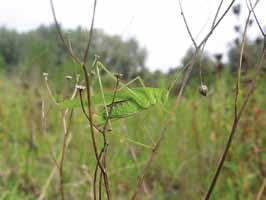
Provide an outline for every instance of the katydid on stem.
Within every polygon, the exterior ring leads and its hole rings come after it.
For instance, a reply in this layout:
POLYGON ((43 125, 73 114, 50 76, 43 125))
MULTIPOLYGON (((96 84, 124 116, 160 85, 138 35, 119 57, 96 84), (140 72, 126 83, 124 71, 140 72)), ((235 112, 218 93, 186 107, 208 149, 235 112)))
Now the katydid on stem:
MULTIPOLYGON (((100 112, 96 114, 94 118, 97 125, 101 125, 105 122, 107 118, 111 120, 119 119, 131 116, 140 112, 147 109, 156 104, 163 104, 167 101, 172 85, 169 90, 161 88, 146 87, 139 76, 125 84, 120 82, 120 88, 117 90, 115 100, 112 105, 113 107, 112 111, 109 115, 108 110, 112 102, 113 92, 103 92, 102 82, 100 76, 99 69, 103 70, 111 77, 115 80, 117 79, 100 61, 96 60, 94 64, 93 68, 96 68, 101 93, 97 95, 92 96, 92 101, 95 106, 100 106, 104 107, 100 112), (131 88, 127 87, 135 81, 139 81, 142 87, 131 88)), ((59 107, 63 109, 66 108, 76 108, 80 107, 80 99, 75 99, 73 100, 67 100, 59 103, 59 107)))

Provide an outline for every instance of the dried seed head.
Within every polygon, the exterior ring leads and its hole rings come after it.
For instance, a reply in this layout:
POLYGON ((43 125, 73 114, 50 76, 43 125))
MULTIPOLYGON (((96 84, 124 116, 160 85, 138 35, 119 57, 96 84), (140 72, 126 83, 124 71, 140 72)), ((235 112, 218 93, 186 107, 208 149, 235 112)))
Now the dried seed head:
POLYGON ((117 79, 121 79, 123 76, 123 74, 117 73, 114 74, 114 75, 117 79))
POLYGON ((208 87, 205 85, 201 85, 199 88, 199 93, 204 96, 207 96, 208 92, 208 87))
POLYGON ((43 75, 45 79, 46 82, 48 79, 48 73, 44 72, 43 71, 43 75))
POLYGON ((84 90, 85 90, 86 87, 81 85, 76 85, 76 88, 81 91, 84 90))
POLYGON ((68 80, 71 80, 72 78, 72 76, 68 75, 64 77, 68 80))

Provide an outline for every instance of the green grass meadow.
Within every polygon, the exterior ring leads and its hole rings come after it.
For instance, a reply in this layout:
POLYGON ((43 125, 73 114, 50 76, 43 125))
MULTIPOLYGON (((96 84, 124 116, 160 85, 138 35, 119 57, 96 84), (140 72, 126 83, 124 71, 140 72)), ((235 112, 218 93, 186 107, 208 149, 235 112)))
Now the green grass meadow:
MULTIPOLYGON (((144 167, 151 153, 152 147, 158 138, 161 130, 166 127, 165 136, 145 179, 140 194, 139 199, 168 200, 195 200, 203 197, 209 185, 231 129, 233 121, 235 78, 230 74, 224 73, 217 77, 210 87, 210 96, 204 97, 198 93, 198 85, 192 82, 187 88, 180 104, 175 112, 173 109, 176 98, 173 94, 165 106, 156 105, 133 116, 112 122, 113 131, 108 134, 108 161, 107 165, 113 199, 118 200, 129 199, 136 188, 138 176, 142 175, 144 167), (172 116, 171 124, 167 126, 164 123, 172 116), (174 111, 174 115, 169 114, 174 111)), ((16 77, 9 77, 3 74, 0 78, 0 200, 29 200, 38 199, 43 192, 45 200, 60 199, 59 186, 59 176, 54 159, 58 159, 61 151, 63 138, 62 113, 51 100, 45 87, 43 80, 24 82, 16 77), (54 168, 54 174, 49 178, 54 168), (49 184, 45 186, 48 180, 49 184)), ((252 96, 240 122, 227 160, 213 195, 212 200, 256 200, 266 174, 266 99, 265 80, 265 73, 258 81, 256 91, 252 96)), ((92 180, 96 163, 92 146, 88 122, 80 109, 75 109, 70 128, 64 166, 65 199, 92 199, 92 180)), ((66 90, 54 90, 54 94, 62 99, 62 94, 69 96, 73 87, 69 86, 66 90)), ((244 80, 241 84, 240 97, 245 96, 247 84, 244 80)), ((99 149, 101 145, 101 136, 96 133, 99 149)), ((98 93, 97 88, 93 93, 98 93)), ((265 194, 261 200, 266 198, 265 194)))

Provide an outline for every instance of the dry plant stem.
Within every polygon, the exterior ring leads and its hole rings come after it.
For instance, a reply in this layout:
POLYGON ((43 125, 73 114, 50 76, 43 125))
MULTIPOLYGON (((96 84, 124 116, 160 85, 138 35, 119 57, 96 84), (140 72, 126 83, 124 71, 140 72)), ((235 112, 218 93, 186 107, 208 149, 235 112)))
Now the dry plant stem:
MULTIPOLYGON (((202 59, 204 50, 207 43, 207 40, 203 43, 201 53, 202 53, 201 56, 199 68, 201 70, 199 70, 201 85, 203 85, 204 84, 202 72, 202 61, 201 63, 202 59)), ((223 4, 223 0, 221 0, 219 5, 216 11, 215 16, 212 23, 211 28, 212 29, 214 28, 216 21, 218 17, 220 11, 223 4)))
POLYGON ((57 19, 54 7, 53 0, 50 0, 50 4, 53 16, 53 17, 56 27, 58 33, 60 38, 68 52, 72 58, 77 64, 81 65, 81 63, 78 57, 74 55, 73 51, 72 50, 70 42, 65 39, 62 32, 59 24, 57 19))
POLYGON ((94 25, 95 17, 96 12, 97 0, 94 0, 93 14, 91 23, 89 37, 88 41, 84 54, 82 68, 84 73, 86 86, 87 94, 88 107, 88 111, 89 115, 88 115, 90 120, 88 120, 89 122, 91 133, 91 135, 93 146, 94 151, 97 162, 97 167, 98 165, 101 170, 102 175, 103 174, 105 186, 106 186, 107 195, 107 199, 111 199, 109 187, 108 178, 105 170, 101 163, 100 158, 98 152, 93 125, 92 103, 91 99, 90 82, 90 77, 86 68, 87 55, 88 56, 89 55, 89 51, 92 39, 94 25))
MULTIPOLYGON (((52 170, 47 180, 46 181, 45 185, 42 187, 42 191, 38 198, 38 200, 43 200, 45 197, 45 195, 50 183, 56 172, 56 170, 60 168, 56 159, 55 160, 53 156, 51 157, 54 159, 55 165, 52 170)), ((77 93, 77 89, 75 88, 70 99, 74 99, 75 98, 77 93)), ((66 149, 70 142, 70 140, 66 140, 65 149, 66 149)), ((76 83, 77 85, 79 81, 79 77, 77 75, 76 79, 76 83)), ((60 159, 62 156, 62 151, 59 156, 60 159)), ((68 112, 68 109, 65 111, 68 112)), ((66 132, 65 130, 64 128, 64 132, 66 132)), ((70 126, 70 121, 69 124, 70 126)), ((67 131, 68 133, 68 130, 67 131)))
POLYGON ((215 174, 209 189, 204 199, 204 200, 208 200, 210 197, 220 173, 227 155, 233 138, 237 127, 237 125, 247 105, 252 94, 255 90, 256 84, 256 80, 259 74, 260 74, 261 68, 263 64, 263 60, 264 60, 266 56, 266 52, 264 52, 264 54, 261 58, 260 62, 257 67, 257 71, 254 77, 249 90, 239 111, 236 119, 234 119, 233 125, 227 142, 226 147, 223 153, 219 163, 215 174))
POLYGON ((85 48, 83 60, 83 64, 86 65, 87 58, 89 54, 90 47, 92 39, 94 25, 95 19, 96 10, 97 4, 97 0, 94 0, 93 13, 91 23, 89 34, 89 37, 86 48, 85 48))
MULTIPOLYGON (((90 119, 87 113, 86 112, 84 105, 82 94, 82 90, 79 90, 79 97, 81 105, 81 106, 83 113, 87 119, 87 120, 91 120, 90 119)), ((94 128, 101 133, 102 133, 102 130, 98 127, 95 125, 93 125, 94 128)))
POLYGON ((235 100, 234 106, 235 114, 233 123, 231 131, 224 150, 221 157, 219 162, 215 173, 209 188, 204 198, 204 200, 206 200, 210 199, 212 193, 218 179, 227 156, 234 136, 235 135, 238 124, 238 123, 247 104, 251 95, 255 89, 256 81, 257 77, 259 74, 261 67, 263 63, 263 60, 265 56, 265 52, 264 51, 259 64, 258 63, 257 71, 254 78, 253 79, 250 89, 248 92, 247 96, 246 96, 242 105, 240 109, 240 111, 238 111, 238 103, 239 89, 241 73, 242 60, 246 38, 246 34, 248 25, 248 22, 250 17, 251 11, 250 11, 247 19, 244 32, 243 37, 241 48, 240 63, 239 61, 238 75, 236 83, 236 87, 235 100))
POLYGON ((161 129, 159 138, 157 140, 155 145, 145 166, 142 175, 138 178, 137 187, 137 188, 133 194, 131 198, 131 200, 135 200, 137 197, 139 190, 141 187, 143 183, 144 179, 146 175, 150 169, 152 163, 157 153, 165 135, 165 133, 168 127, 167 125, 170 125, 171 121, 169 120, 168 119, 168 124, 162 129, 161 129))
MULTIPOLYGON (((201 41, 200 45, 198 45, 192 58, 192 62, 187 66, 187 73, 185 74, 183 79, 181 85, 178 96, 177 96, 175 108, 174 110, 176 109, 178 105, 182 95, 184 89, 187 84, 189 77, 191 73, 197 56, 201 48, 207 41, 217 27, 218 26, 234 4, 235 0, 232 0, 231 2, 220 18, 219 18, 217 22, 212 25, 211 29, 204 39, 201 41)), ((186 25, 187 31, 190 32, 191 32, 189 26, 186 25)), ((195 41, 192 36, 193 35, 190 35, 192 42, 195 41)), ((186 21, 183 14, 183 19, 185 24, 187 24, 186 21)), ((182 14, 183 12, 182 5, 180 6, 181 12, 182 14)), ((216 13, 218 13, 220 8, 219 7, 221 6, 219 6, 216 13)), ((179 3, 181 3, 180 0, 179 3)))
POLYGON ((181 11, 181 15, 185 24, 186 28, 187 31, 190 37, 191 41, 192 41, 195 48, 197 48, 197 45, 192 35, 191 30, 190 30, 186 19, 184 14, 181 2, 181 0, 179 0, 179 6, 181 11))
MULTIPOLYGON (((177 96, 175 105, 174 106, 173 111, 170 115, 174 116, 175 112, 174 112, 177 108, 180 102, 182 95, 187 84, 188 80, 193 68, 193 66, 196 60, 196 58, 202 46, 206 42, 223 19, 234 4, 235 0, 232 0, 230 4, 227 8, 222 15, 211 29, 210 31, 202 41, 198 47, 197 45, 197 47, 191 61, 188 65, 184 67, 187 70, 181 82, 181 86, 179 90, 178 96, 177 96)), ((136 189, 131 198, 131 200, 135 200, 137 197, 139 191, 146 175, 148 171, 149 170, 153 160, 157 153, 167 130, 171 125, 172 121, 171 117, 169 117, 164 124, 166 125, 161 129, 160 133, 159 138, 156 143, 144 168, 144 170, 142 174, 138 179, 138 181, 136 189)), ((188 32, 191 32, 188 26, 186 26, 188 32)), ((181 12, 182 13, 183 13, 182 6, 180 6, 181 12)), ((183 20, 185 19, 183 14, 183 20)), ((191 34, 190 37, 192 36, 191 34)))
POLYGON ((259 191, 257 195, 256 200, 262 200, 262 197, 266 187, 266 179, 264 179, 259 191))
POLYGON ((55 105, 59 105, 58 104, 54 96, 53 95, 52 91, 48 83, 48 77, 45 77, 45 85, 47 89, 49 95, 55 105))
POLYGON ((231 2, 220 18, 218 20, 212 28, 211 30, 202 41, 199 45, 200 48, 208 39, 212 34, 213 32, 217 27, 229 11, 233 5, 235 1, 236 0, 232 0, 231 2))
POLYGON ((266 36, 261 25, 260 24, 256 14, 254 10, 257 5, 259 2, 259 0, 256 1, 253 7, 251 0, 247 0, 249 1, 249 5, 251 8, 247 8, 250 10, 251 9, 251 11, 253 14, 256 22, 260 30, 261 34, 265 37, 266 36))
POLYGON ((61 157, 59 165, 59 170, 60 186, 60 190, 61 198, 62 200, 66 199, 64 197, 64 175, 63 177, 64 163, 66 150, 68 137, 70 128, 71 122, 73 115, 73 108, 72 110, 71 108, 70 113, 68 124, 66 122, 66 116, 68 112, 66 110, 63 115, 63 121, 64 133, 62 149, 61 157))
POLYGON ((253 4, 252 6, 251 0, 249 0, 249 2, 251 9, 248 7, 249 11, 251 11, 253 14, 256 22, 259 28, 261 33, 263 36, 264 41, 263 50, 265 53, 266 49, 266 35, 262 28, 262 27, 260 23, 254 10, 257 5, 259 2, 259 0, 256 1, 253 7, 253 4))
MULTIPOLYGON (((95 134, 93 126, 92 104, 91 100, 90 81, 90 77, 86 68, 87 56, 89 55, 89 51, 91 43, 93 31, 97 2, 97 0, 94 0, 93 15, 91 23, 89 37, 87 45, 84 53, 83 62, 81 62, 77 56, 75 56, 72 50, 71 45, 64 37, 61 31, 58 21, 56 17, 54 6, 52 0, 50 0, 51 7, 54 19, 58 33, 61 39, 69 53, 75 62, 79 64, 82 68, 84 73, 85 80, 87 93, 88 109, 88 115, 86 115, 87 118, 89 122, 90 129, 93 147, 94 152, 97 162, 97 164, 101 170, 102 173, 104 177, 105 185, 108 185, 108 179, 106 175, 105 170, 102 165, 100 161, 96 142, 95 134)), ((109 194, 107 194, 109 200, 109 194)))
POLYGON ((218 17, 220 11, 223 4, 223 0, 221 0, 217 10, 212 24, 212 28, 213 28, 215 24, 218 17))
MULTIPOLYGON (((107 111, 107 116, 103 129, 103 134, 102 132, 104 143, 104 145, 101 151, 101 156, 103 156, 103 165, 106 171, 106 177, 108 178, 106 162, 107 156, 107 152, 108 144, 106 136, 107 127, 110 119, 110 116, 112 112, 115 100, 119 85, 120 81, 120 79, 117 75, 117 79, 115 88, 111 104, 108 113, 107 111)), ((99 200, 101 200, 101 189, 103 173, 101 171, 100 175, 99 186, 99 200)), ((107 186, 108 182, 109 181, 105 181, 105 187, 107 195, 108 193, 111 198, 111 193, 108 185, 107 186)), ((97 167, 95 171, 96 172, 95 174, 97 177, 97 167)), ((96 177, 95 178, 96 180, 96 177)))
MULTIPOLYGON (((106 175, 105 170, 102 165, 100 161, 100 158, 98 152, 96 141, 95 134, 93 126, 93 122, 92 105, 91 99, 90 82, 89 76, 88 74, 85 66, 83 65, 82 67, 84 71, 85 80, 86 84, 87 94, 88 107, 89 119, 89 124, 91 132, 91 135, 93 147, 94 152, 97 162, 97 164, 101 170, 101 171, 105 177, 106 175)), ((107 180, 106 177, 105 180, 107 180)))

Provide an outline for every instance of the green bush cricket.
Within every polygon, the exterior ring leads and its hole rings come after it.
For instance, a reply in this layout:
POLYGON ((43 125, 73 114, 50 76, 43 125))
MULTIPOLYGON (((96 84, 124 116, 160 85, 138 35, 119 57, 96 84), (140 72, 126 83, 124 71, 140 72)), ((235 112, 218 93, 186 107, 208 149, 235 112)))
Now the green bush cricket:
MULTIPOLYGON (((121 83, 120 84, 121 87, 117 90, 114 102, 112 103, 114 92, 104 92, 103 90, 102 83, 99 71, 99 68, 103 69, 106 73, 116 80, 117 78, 96 58, 93 66, 96 70, 101 92, 100 94, 92 96, 92 101, 94 105, 99 106, 104 106, 104 109, 101 109, 101 111, 95 115, 94 120, 97 125, 101 125, 105 123, 107 119, 114 120, 123 118, 131 116, 136 114, 144 110, 148 109, 152 106, 156 104, 164 104, 167 100, 171 89, 173 85, 173 83, 169 90, 162 88, 146 87, 140 77, 137 77, 125 84, 121 83), (130 88, 127 86, 135 81, 139 81, 142 87, 130 88), (108 109, 109 109, 112 104, 112 112, 108 114, 108 109)), ((81 107, 80 99, 75 99, 73 100, 66 100, 58 104, 61 109, 68 108, 76 108, 81 107)), ((88 102, 84 102, 85 105, 88 102)))

